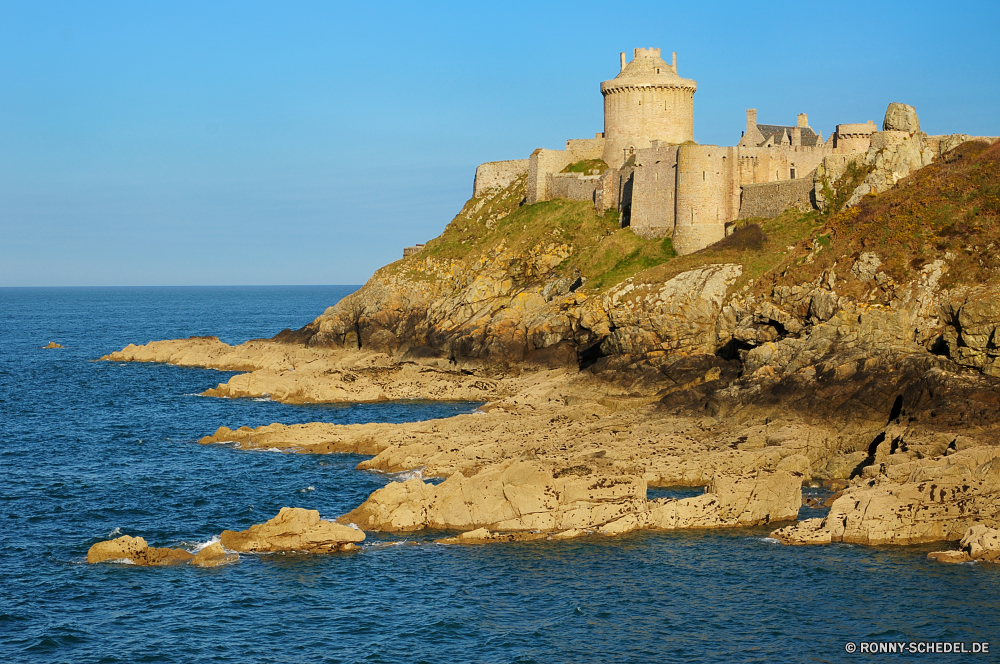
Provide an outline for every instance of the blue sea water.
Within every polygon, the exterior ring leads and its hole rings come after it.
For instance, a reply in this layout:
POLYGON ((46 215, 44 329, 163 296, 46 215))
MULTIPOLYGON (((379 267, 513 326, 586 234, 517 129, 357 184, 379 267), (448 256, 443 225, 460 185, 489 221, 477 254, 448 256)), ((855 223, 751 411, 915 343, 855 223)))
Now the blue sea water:
MULTIPOLYGON (((267 401, 214 399, 196 395, 233 374, 209 370, 93 361, 131 342, 211 334, 233 343, 302 326, 354 288, 328 287, 0 289, 0 660, 12 662, 689 662, 856 661, 871 656, 845 653, 844 643, 866 641, 988 641, 1000 653, 1000 566, 934 564, 924 557, 933 547, 868 548, 855 546, 783 547, 767 539, 769 528, 677 533, 638 533, 623 537, 469 547, 434 545, 434 534, 371 535, 362 550, 352 554, 243 556, 236 565, 212 569, 84 564, 89 545, 120 533, 145 537, 151 545, 195 547, 226 529, 242 529, 271 517, 284 505, 314 508, 330 519, 351 509, 392 478, 355 470, 358 455, 296 455, 197 445, 196 440, 219 427, 304 422, 413 421, 471 411, 476 404, 412 402, 334 406, 290 406, 267 401), (51 340, 66 348, 41 350, 51 340)), ((963 661, 963 655, 933 655, 923 661, 963 661)), ((993 655, 964 657, 968 661, 997 661, 993 655)), ((804 507, 803 518, 822 514, 804 507)))

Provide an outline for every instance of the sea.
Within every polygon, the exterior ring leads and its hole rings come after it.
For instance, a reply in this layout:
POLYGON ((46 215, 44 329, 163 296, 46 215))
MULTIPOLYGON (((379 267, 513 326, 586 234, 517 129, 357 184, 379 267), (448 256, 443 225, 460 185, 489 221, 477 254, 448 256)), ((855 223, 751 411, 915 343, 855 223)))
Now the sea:
MULTIPOLYGON (((234 373, 163 365, 98 361, 99 357, 132 343, 210 334, 233 344, 305 325, 356 286, 311 287, 2 288, 0 298, 0 662, 709 662, 1000 661, 1000 564, 940 565, 925 558, 941 545, 894 547, 831 546, 785 547, 768 538, 770 528, 635 533, 620 537, 465 546, 435 544, 444 533, 371 534, 357 553, 242 555, 238 563, 208 570, 187 566, 148 568, 116 563, 87 565, 85 552, 95 542, 125 534, 144 537, 151 545, 198 549, 227 529, 243 529, 273 517, 283 505, 315 509, 332 520, 398 476, 355 470, 362 456, 289 454, 196 443, 219 428, 312 422, 406 422, 453 416, 475 410, 477 403, 410 401, 361 404, 287 405, 263 399, 223 399, 198 396, 234 373), (991 654, 866 654, 865 649, 888 643, 990 643, 991 654), (51 340, 65 348, 42 349, 51 340)), ((701 490, 660 488, 650 496, 692 496, 701 490)), ((802 518, 823 516, 823 508, 803 507, 802 518)), ((823 500, 821 488, 806 488, 805 495, 823 500)))

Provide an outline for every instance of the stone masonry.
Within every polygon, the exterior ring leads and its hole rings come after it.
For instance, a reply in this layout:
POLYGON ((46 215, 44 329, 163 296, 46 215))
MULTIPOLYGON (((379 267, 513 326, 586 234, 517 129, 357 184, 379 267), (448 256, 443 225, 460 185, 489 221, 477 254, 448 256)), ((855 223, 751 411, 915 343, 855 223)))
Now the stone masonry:
POLYGON ((678 76, 676 52, 668 65, 658 48, 636 48, 630 63, 622 52, 618 76, 599 85, 604 101, 604 130, 592 139, 568 139, 565 150, 536 149, 527 160, 486 163, 476 170, 475 194, 508 182, 527 170, 527 205, 555 198, 592 201, 598 210, 618 209, 623 224, 644 238, 672 237, 674 249, 680 254, 689 254, 726 237, 726 224, 740 218, 773 217, 790 208, 805 209, 824 206, 822 190, 853 162, 871 158, 869 149, 896 135, 913 136, 927 155, 938 155, 955 142, 954 137, 928 137, 920 132, 915 109, 904 104, 891 104, 881 132, 874 122, 839 124, 827 140, 809 126, 807 114, 799 113, 793 125, 758 124, 756 109, 747 110, 746 127, 736 146, 696 145, 693 139, 693 99, 698 83, 678 76), (564 168, 579 161, 602 159, 608 168, 601 174, 563 173, 564 168))

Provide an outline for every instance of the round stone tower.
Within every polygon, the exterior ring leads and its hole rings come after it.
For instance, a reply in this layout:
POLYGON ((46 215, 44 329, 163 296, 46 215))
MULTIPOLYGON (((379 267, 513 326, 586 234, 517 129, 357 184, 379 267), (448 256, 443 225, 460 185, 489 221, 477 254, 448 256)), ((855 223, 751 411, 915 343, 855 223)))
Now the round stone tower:
POLYGON ((656 140, 671 144, 679 144, 693 140, 693 96, 697 88, 695 81, 678 77, 676 66, 676 52, 670 65, 660 58, 660 48, 635 48, 633 60, 626 64, 625 53, 621 53, 621 71, 618 76, 601 84, 601 91, 604 98, 605 136, 604 161, 613 168, 619 168, 632 150, 649 147, 651 142, 656 140))

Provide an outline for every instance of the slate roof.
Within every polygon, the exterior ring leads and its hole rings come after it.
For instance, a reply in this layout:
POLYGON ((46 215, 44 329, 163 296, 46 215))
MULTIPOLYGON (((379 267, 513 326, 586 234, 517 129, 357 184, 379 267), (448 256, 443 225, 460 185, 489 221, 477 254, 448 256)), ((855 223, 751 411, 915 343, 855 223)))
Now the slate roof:
MULTIPOLYGON (((764 137, 762 144, 767 142, 767 140, 770 136, 774 136, 774 144, 779 145, 782 139, 782 135, 786 130, 790 141, 792 134, 793 126, 771 125, 757 124, 758 129, 764 137)), ((804 146, 815 146, 818 140, 818 136, 811 128, 801 127, 801 144, 804 146)))

